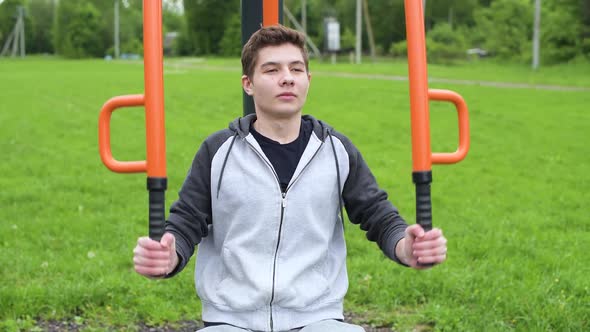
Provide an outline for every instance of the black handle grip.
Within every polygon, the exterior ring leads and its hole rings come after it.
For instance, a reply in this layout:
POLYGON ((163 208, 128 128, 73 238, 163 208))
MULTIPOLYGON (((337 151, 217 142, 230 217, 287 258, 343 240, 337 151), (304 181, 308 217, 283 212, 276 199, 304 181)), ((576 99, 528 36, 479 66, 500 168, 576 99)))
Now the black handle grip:
MULTIPOLYGON (((425 172, 413 172, 413 178, 416 188, 416 221, 423 229, 426 233, 432 229, 432 215, 431 192, 430 188, 432 180, 432 174, 430 170, 425 172)), ((425 264, 419 263, 420 266, 432 266, 435 265, 431 263, 425 264)))
POLYGON ((160 241, 165 231, 165 192, 167 185, 167 178, 147 178, 147 187, 149 191, 149 237, 153 240, 160 241))
POLYGON ((417 223, 421 225, 425 232, 429 232, 432 228, 432 212, 431 197, 430 184, 416 184, 416 219, 417 223))

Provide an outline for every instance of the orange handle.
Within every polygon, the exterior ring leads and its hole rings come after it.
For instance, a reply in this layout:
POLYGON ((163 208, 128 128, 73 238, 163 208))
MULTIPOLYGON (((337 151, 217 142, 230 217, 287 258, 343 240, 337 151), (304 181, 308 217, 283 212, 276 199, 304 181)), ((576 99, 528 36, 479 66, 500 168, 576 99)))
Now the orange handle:
POLYGON ((110 143, 110 122, 112 113, 117 109, 124 107, 144 106, 144 95, 127 95, 125 96, 120 96, 109 99, 102 107, 99 118, 99 148, 101 159, 107 168, 114 172, 127 173, 145 172, 147 169, 147 161, 139 161, 123 162, 115 160, 112 155, 110 143))
POLYGON ((143 0, 144 13, 143 17, 144 25, 144 70, 145 92, 146 124, 147 168, 147 173, 148 177, 166 177, 165 123, 164 110, 163 65, 162 19, 162 0, 143 0))
POLYGON ((432 164, 446 164, 458 162, 465 158, 469 147, 469 136, 468 113, 466 104, 462 97, 455 92, 443 90, 428 89, 427 63, 423 12, 422 1, 414 0, 405 0, 406 30, 407 38, 410 96, 412 148, 413 172, 420 172, 430 171, 432 164), (436 100, 452 102, 457 108, 459 120, 459 149, 453 153, 432 153, 431 148, 429 110, 429 100, 436 100))
POLYGON ((431 169, 431 150, 429 120, 427 64, 425 42, 425 33, 424 29, 422 1, 412 0, 405 0, 405 6, 409 79, 410 97, 411 119, 412 152, 413 168, 413 172, 428 171, 431 169))
POLYGON ((453 153, 433 153, 431 159, 432 163, 437 164, 447 164, 456 163, 464 159, 468 152, 470 143, 469 138, 469 123, 467 106, 463 98, 455 92, 447 90, 429 89, 428 92, 428 96, 430 100, 452 102, 455 106, 458 114, 459 130, 459 148, 453 153))
POLYGON ((131 95, 115 97, 107 101, 102 108, 99 119, 99 148, 102 161, 111 171, 123 173, 146 172, 149 178, 166 178, 166 162, 165 139, 163 80, 162 16, 162 0, 144 0, 143 4, 144 60, 144 73, 145 95, 131 95), (110 144, 110 120, 112 112, 118 108, 145 105, 146 137, 146 161, 123 162, 115 160, 112 156, 110 144))

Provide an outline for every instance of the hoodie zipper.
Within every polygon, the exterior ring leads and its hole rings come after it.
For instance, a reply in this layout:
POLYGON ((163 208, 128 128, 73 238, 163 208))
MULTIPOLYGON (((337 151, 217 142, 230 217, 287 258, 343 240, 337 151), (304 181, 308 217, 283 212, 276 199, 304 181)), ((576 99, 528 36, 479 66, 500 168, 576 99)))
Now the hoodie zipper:
MULTIPOLYGON (((286 197, 287 193, 292 186, 301 176, 319 152, 323 146, 324 142, 325 141, 321 141, 320 145, 307 163, 296 178, 292 180, 290 185, 286 188, 283 193, 281 189, 281 208, 280 219, 277 242, 274 255, 273 262, 272 285, 271 294, 271 298, 269 303, 270 315, 270 326, 271 332, 275 331, 274 330, 273 311, 273 304, 275 293, 275 285, 276 267, 278 255, 278 252, 281 240, 281 235, 283 223, 284 213, 286 206, 286 197)), ((278 176, 272 165, 269 161, 265 158, 261 154, 251 143, 246 140, 247 143, 257 154, 270 168, 272 170, 276 180, 280 189, 280 181, 278 176)))
POLYGON ((272 289, 271 294, 271 298, 269 303, 270 311, 270 324, 271 332, 274 331, 273 312, 273 304, 275 292, 275 285, 276 265, 278 256, 278 252, 281 239, 281 235, 282 227, 283 223, 284 211, 286 207, 286 202, 285 198, 286 194, 286 191, 282 192, 281 213, 280 217, 280 221, 278 233, 278 238, 274 256, 273 265, 272 289))

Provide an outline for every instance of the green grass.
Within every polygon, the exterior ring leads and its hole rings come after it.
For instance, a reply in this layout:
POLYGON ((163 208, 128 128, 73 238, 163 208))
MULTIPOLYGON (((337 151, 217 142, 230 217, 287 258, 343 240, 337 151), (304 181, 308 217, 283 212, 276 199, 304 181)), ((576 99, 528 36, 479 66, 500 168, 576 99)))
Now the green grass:
MULTIPOLYGON (((537 71, 531 70, 529 65, 499 63, 489 60, 478 60, 469 62, 459 62, 453 65, 446 65, 428 64, 428 73, 430 78, 498 82, 523 83, 534 85, 552 85, 569 86, 590 88, 590 62, 566 64, 550 66, 541 66, 537 71)), ((320 61, 316 59, 311 60, 311 73, 328 73, 339 72, 363 74, 402 76, 407 76, 408 68, 407 61, 403 59, 390 60, 378 59, 373 63, 369 57, 364 57, 362 66, 351 64, 347 58, 340 58, 336 64, 331 64, 328 60, 320 61)), ((202 58, 196 61, 190 60, 193 65, 223 67, 240 70, 241 66, 239 59, 202 58)), ((171 60, 170 63, 182 63, 184 62, 171 60)))
MULTIPOLYGON (((433 209, 435 226, 441 227, 449 241, 448 262, 429 271, 413 271, 389 262, 355 225, 347 225, 350 285, 345 309, 375 326, 392 326, 395 330, 488 331, 581 331, 590 329, 590 229, 585 204, 590 201, 588 172, 590 163, 590 93, 440 84, 432 86, 458 91, 470 106, 471 152, 460 164, 433 167, 433 209)), ((200 317, 200 304, 193 290, 193 262, 176 278, 158 281, 148 280, 133 272, 132 251, 137 237, 147 234, 147 197, 144 174, 128 175, 111 173, 100 162, 97 145, 97 122, 100 106, 111 96, 143 92, 143 67, 135 63, 46 59, 1 60, 0 149, 2 156, 0 167, 0 330, 35 330, 35 320, 64 320, 86 325, 86 330, 133 330, 139 321, 154 325, 200 317)), ((316 72, 305 111, 325 120, 354 140, 393 202, 411 223, 414 219, 414 190, 412 182, 407 82, 344 78, 321 75, 332 67, 326 64, 311 64, 316 72)), ((204 63, 224 68, 213 69, 196 66, 167 66, 165 80, 168 172, 169 182, 168 205, 174 200, 199 143, 212 131, 222 128, 242 111, 238 60, 208 60, 204 63)), ((145 158, 143 113, 141 108, 118 111, 113 117, 112 136, 113 155, 122 161, 145 158)), ((432 150, 443 152, 456 149, 456 117, 452 106, 431 102, 432 150)), ((431 69, 458 79, 486 78, 501 81, 508 72, 507 81, 529 82, 530 72, 525 68, 514 70, 488 64, 431 69)), ((563 84, 565 79, 554 73, 568 73, 567 79, 589 88, 588 66, 551 68, 542 83, 563 84)), ((389 64, 333 67, 337 71, 375 73, 389 64)), ((382 72, 386 74, 403 74, 399 62, 382 72)))

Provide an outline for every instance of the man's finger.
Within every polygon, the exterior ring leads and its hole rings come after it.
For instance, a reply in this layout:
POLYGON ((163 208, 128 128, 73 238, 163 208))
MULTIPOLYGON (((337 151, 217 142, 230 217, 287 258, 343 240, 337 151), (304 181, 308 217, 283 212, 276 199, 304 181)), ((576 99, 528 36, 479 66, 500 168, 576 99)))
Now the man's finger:
POLYGON ((428 249, 432 249, 438 247, 446 247, 447 240, 443 237, 440 237, 433 240, 427 240, 421 239, 417 240, 413 243, 412 248, 415 250, 428 249))
POLYGON ((135 257, 136 256, 141 257, 149 259, 168 259, 170 255, 168 251, 168 250, 159 249, 157 250, 148 250, 139 246, 135 248, 133 252, 135 257))
POLYGON ((173 247, 171 246, 175 243, 175 239, 174 236, 170 233, 165 233, 162 238, 161 237, 160 243, 163 247, 168 248, 173 247))
POLYGON ((418 259, 418 263, 423 264, 432 264, 432 263, 436 264, 441 263, 446 260, 446 254, 442 255, 440 255, 423 257, 419 257, 418 259))
POLYGON ((442 236, 442 230, 437 228, 433 228, 433 229, 423 234, 425 235, 419 240, 423 241, 426 241, 435 239, 442 236))
POLYGON ((150 250, 161 250, 163 249, 161 243, 153 240, 148 237, 142 237, 138 239, 138 245, 143 248, 150 250))
POLYGON ((414 238, 420 238, 424 236, 426 234, 425 233, 422 227, 418 224, 413 224, 406 229, 406 234, 411 236, 414 238))
POLYGON ((135 266, 150 267, 167 267, 169 264, 169 259, 151 259, 139 256, 134 256, 133 260, 135 265, 135 266))
POLYGON ((430 249, 418 250, 414 250, 413 253, 414 257, 421 257, 438 256, 445 255, 447 251, 446 247, 435 247, 437 248, 430 249))
POLYGON ((140 274, 145 276, 156 277, 160 277, 165 275, 167 271, 167 267, 149 267, 139 266, 135 265, 135 271, 140 274))

